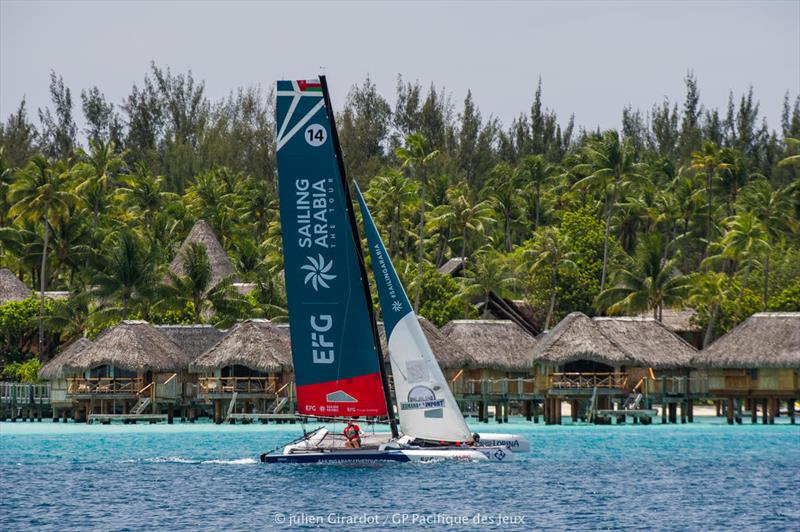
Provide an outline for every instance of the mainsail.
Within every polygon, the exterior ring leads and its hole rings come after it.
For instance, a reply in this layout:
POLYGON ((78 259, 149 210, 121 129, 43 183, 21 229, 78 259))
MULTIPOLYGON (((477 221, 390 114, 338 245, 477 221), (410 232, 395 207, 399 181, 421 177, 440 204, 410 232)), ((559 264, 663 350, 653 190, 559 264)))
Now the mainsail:
POLYGON ((386 416, 388 400, 370 301, 361 259, 360 243, 354 235, 354 218, 340 157, 337 138, 323 76, 320 80, 302 81, 277 81, 277 152, 281 222, 283 241, 285 277, 299 413, 326 416, 386 416))
POLYGON ((355 191, 362 213, 385 329, 402 432, 407 435, 426 440, 452 442, 472 441, 471 434, 452 393, 426 338, 370 214, 360 190, 356 184, 355 191))

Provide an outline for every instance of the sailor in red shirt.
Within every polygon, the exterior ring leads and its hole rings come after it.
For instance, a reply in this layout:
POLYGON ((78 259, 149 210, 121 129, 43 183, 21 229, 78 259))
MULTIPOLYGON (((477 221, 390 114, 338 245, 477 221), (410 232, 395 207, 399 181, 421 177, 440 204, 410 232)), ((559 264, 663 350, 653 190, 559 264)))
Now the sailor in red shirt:
POLYGON ((350 419, 347 425, 344 429, 343 433, 346 439, 346 446, 349 448, 361 448, 360 427, 356 424, 354 419, 350 419))

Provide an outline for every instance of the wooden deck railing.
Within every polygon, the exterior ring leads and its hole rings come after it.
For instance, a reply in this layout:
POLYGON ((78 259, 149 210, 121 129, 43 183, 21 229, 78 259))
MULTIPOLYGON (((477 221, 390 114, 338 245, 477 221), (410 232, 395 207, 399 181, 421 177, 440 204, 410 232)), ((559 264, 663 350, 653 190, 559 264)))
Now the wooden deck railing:
POLYGON ((14 403, 18 404, 31 402, 31 399, 35 403, 48 402, 50 395, 50 389, 48 384, 21 383, 17 382, 0 382, 0 401, 7 403, 14 403))
POLYGON ((95 394, 139 394, 144 387, 144 379, 140 377, 130 378, 95 378, 73 377, 67 379, 68 384, 67 393, 70 395, 95 394))
POLYGON ((553 373, 550 377, 549 387, 559 389, 582 389, 605 388, 618 388, 622 389, 626 388, 628 379, 627 375, 622 373, 553 373))
POLYGON ((518 377, 520 378, 493 378, 462 380, 451 380, 450 385, 451 389, 455 395, 514 395, 531 394, 535 393, 535 379, 518 377))
POLYGON ((647 395, 659 395, 663 394, 670 395, 703 394, 707 393, 709 388, 709 382, 707 378, 703 377, 699 378, 677 377, 657 377, 655 378, 644 378, 642 391, 647 395))
POLYGON ((199 393, 204 395, 222 393, 253 393, 276 394, 281 382, 278 377, 199 377, 198 388, 199 393))

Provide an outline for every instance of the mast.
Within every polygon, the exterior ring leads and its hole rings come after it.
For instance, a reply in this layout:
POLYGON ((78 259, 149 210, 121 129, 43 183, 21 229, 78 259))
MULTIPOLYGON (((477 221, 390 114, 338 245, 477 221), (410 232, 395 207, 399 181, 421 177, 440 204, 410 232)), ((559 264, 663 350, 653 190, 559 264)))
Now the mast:
POLYGON ((319 78, 322 90, 326 112, 329 120, 332 139, 345 197, 345 204, 357 254, 363 290, 367 303, 375 348, 377 353, 388 417, 391 429, 392 436, 396 438, 399 436, 388 380, 382 349, 380 344, 374 308, 366 270, 362 247, 352 203, 344 162, 334 115, 327 84, 326 76, 320 74, 319 78))

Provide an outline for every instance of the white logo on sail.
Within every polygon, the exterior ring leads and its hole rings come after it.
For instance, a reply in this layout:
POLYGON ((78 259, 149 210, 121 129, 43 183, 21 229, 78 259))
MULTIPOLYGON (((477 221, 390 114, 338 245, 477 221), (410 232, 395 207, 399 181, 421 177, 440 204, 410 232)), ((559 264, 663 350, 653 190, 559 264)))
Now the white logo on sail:
POLYGON ((402 310, 403 305, 399 301, 395 301, 392 305, 392 309, 394 312, 398 312, 402 310))
POLYGON ((337 275, 327 273, 333 268, 333 261, 326 262, 323 256, 319 254, 317 259, 310 256, 307 257, 309 264, 301 266, 301 269, 309 272, 303 280, 306 285, 310 282, 315 291, 318 291, 319 287, 330 288, 326 281, 334 280, 337 275))

